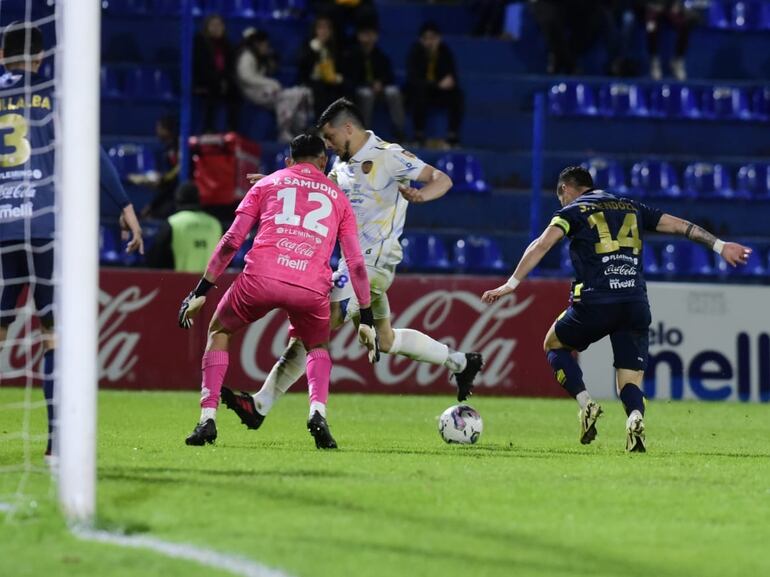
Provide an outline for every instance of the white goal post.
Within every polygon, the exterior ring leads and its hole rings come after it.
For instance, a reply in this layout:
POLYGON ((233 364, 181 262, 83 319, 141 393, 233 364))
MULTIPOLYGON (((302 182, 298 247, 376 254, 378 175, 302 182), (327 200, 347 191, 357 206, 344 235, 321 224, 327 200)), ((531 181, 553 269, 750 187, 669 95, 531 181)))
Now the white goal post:
POLYGON ((56 75, 60 121, 57 127, 57 170, 59 174, 57 242, 57 354, 56 387, 59 411, 59 499, 69 522, 88 523, 94 519, 96 498, 96 424, 98 331, 97 324, 98 307, 99 135, 99 87, 101 3, 95 0, 67 0, 57 2, 58 45, 56 75))

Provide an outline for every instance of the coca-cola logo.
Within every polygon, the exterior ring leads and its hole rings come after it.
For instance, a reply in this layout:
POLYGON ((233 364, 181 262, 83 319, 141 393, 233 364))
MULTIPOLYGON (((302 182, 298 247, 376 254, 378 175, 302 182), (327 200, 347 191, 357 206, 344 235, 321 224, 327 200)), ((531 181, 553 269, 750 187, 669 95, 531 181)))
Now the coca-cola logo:
MULTIPOLYGON (((117 381, 127 376, 134 368, 139 360, 137 351, 142 335, 139 331, 124 330, 123 325, 128 317, 144 308, 155 298, 159 291, 156 289, 143 296, 139 286, 130 286, 114 296, 100 289, 98 324, 99 337, 98 368, 99 377, 112 381, 117 381)), ((32 318, 34 311, 30 303, 22 308, 14 323, 9 327, 5 345, 0 350, 0 370, 4 378, 12 379, 28 376, 33 368, 39 375, 42 371, 40 365, 43 351, 40 330, 33 327, 32 318)))
POLYGON ((305 242, 297 242, 284 237, 278 241, 277 246, 281 249, 292 251, 298 255, 308 258, 313 256, 316 250, 309 244, 305 242))
POLYGON ((605 269, 605 276, 615 275, 618 276, 637 276, 637 271, 636 267, 626 264, 619 265, 613 264, 609 264, 605 269))
MULTIPOLYGON (((391 319, 394 327, 408 327, 422 331, 456 350, 481 352, 485 360, 484 370, 476 381, 477 386, 496 387, 509 377, 515 366, 514 354, 518 339, 503 336, 504 326, 530 306, 535 297, 531 296, 518 301, 515 294, 509 299, 503 299, 490 306, 483 304, 476 293, 460 290, 434 290, 415 300, 391 319), (457 317, 470 319, 462 334, 457 333, 457 317)), ((249 327, 244 337, 239 355, 242 368, 248 377, 258 382, 264 381, 275 360, 280 357, 287 343, 288 321, 282 311, 273 311, 249 327), (269 355, 259 355, 264 350, 269 350, 269 355)), ((330 354, 335 362, 331 380, 336 383, 347 381, 364 385, 372 380, 369 368, 363 362, 367 352, 358 342, 354 325, 350 322, 333 334, 330 344, 330 354)), ((414 381, 422 388, 438 383, 447 378, 447 369, 442 366, 415 362, 400 355, 382 355, 380 361, 373 368, 377 381, 382 384, 395 387, 414 381)))
POLYGON ((30 183, 21 182, 19 183, 9 183, 0 185, 0 200, 21 199, 34 198, 36 193, 35 187, 30 183))

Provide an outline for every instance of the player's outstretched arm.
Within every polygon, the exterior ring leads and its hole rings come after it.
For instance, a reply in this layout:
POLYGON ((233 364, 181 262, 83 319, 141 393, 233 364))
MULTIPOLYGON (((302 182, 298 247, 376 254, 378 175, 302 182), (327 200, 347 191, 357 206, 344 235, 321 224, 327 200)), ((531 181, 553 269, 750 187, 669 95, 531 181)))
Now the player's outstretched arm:
POLYGON ((665 213, 660 219, 656 228, 656 232, 683 236, 702 245, 718 254, 729 264, 733 267, 746 264, 753 249, 737 243, 723 241, 701 227, 683 219, 665 213))
POLYGON ((490 304, 513 292, 521 281, 537 266, 542 259, 550 250, 555 245, 563 238, 564 232, 561 227, 553 226, 548 226, 543 233, 528 246, 523 255, 513 274, 506 283, 492 290, 485 291, 481 298, 483 302, 490 304))
POLYGON ((404 198, 406 198, 409 202, 420 203, 436 200, 446 194, 453 184, 449 176, 442 171, 427 164, 420 173, 417 179, 418 182, 424 183, 423 187, 419 189, 404 184, 399 186, 399 190, 404 198))
POLYGON ((144 255, 144 247, 142 230, 132 204, 129 204, 123 208, 119 221, 122 231, 123 239, 127 241, 127 235, 131 236, 126 248, 127 253, 138 251, 140 255, 144 255))

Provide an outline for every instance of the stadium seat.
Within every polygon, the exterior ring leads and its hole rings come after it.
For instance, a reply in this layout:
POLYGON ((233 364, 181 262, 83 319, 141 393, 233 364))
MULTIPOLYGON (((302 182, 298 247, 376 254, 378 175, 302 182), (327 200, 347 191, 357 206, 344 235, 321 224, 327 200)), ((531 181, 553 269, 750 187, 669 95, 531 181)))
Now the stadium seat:
POLYGON ((765 2, 759 2, 755 0, 739 1, 733 3, 731 7, 731 13, 729 19, 729 27, 735 30, 756 30, 761 28, 762 22, 762 4, 765 2))
POLYGON ((120 249, 118 238, 118 232, 114 229, 100 224, 99 231, 99 259, 101 264, 110 265, 120 264, 121 260, 120 249))
POLYGON ((620 164, 614 161, 601 158, 592 158, 580 165, 589 170, 594 182, 594 186, 612 193, 617 193, 624 194, 628 188, 625 181, 625 176, 623 168, 620 164))
POLYGON ((401 240, 403 252, 403 258, 402 263, 404 267, 413 270, 442 271, 447 271, 451 268, 444 242, 441 237, 431 234, 410 234, 404 236, 401 240))
POLYGON ((683 191, 679 185, 677 175, 675 170, 668 162, 651 160, 635 163, 631 169, 631 190, 634 195, 642 196, 663 197, 679 197, 683 195, 683 191))
POLYGON ((617 117, 631 116, 634 117, 641 117, 648 116, 647 99, 646 95, 643 89, 636 85, 621 83, 614 83, 602 86, 599 90, 599 100, 602 113, 608 116, 617 117))
POLYGON ((152 151, 143 145, 133 144, 122 144, 110 148, 108 154, 121 177, 124 178, 131 174, 141 174, 155 169, 155 159, 152 151))
POLYGON ((259 11, 260 6, 266 4, 266 2, 257 0, 228 0, 224 2, 223 10, 224 14, 230 17, 245 18, 253 18, 257 16, 259 11))
POLYGON ((726 168, 720 164, 702 163, 696 163, 686 166, 684 174, 684 190, 698 197, 719 197, 730 198, 735 196, 735 192, 732 188, 728 172, 726 168))
POLYGON ((563 240, 561 244, 560 251, 560 272, 567 276, 573 276, 575 274, 570 255, 570 242, 567 240, 563 240))
POLYGON ((739 192, 757 199, 770 199, 770 165, 764 164, 749 164, 739 168, 736 180, 736 190, 739 192))
POLYGON ((755 89, 752 95, 752 105, 751 103, 752 115, 759 120, 766 120, 770 119, 770 87, 766 86, 755 89))
POLYGON ((102 8, 108 13, 119 15, 143 15, 148 13, 148 0, 103 0, 101 3, 102 8))
POLYGON ((648 115, 660 118, 677 118, 681 116, 682 108, 681 91, 681 87, 667 84, 656 84, 650 88, 648 95, 648 115))
POLYGON ((485 193, 490 190, 484 178, 482 167, 479 162, 473 155, 458 153, 448 153, 437 160, 437 168, 446 172, 453 182, 453 191, 460 192, 485 193))
POLYGON ((502 253, 499 245, 493 238, 482 236, 469 236, 456 241, 454 253, 454 265, 457 270, 464 272, 476 272, 480 273, 487 272, 503 272, 508 268, 502 258, 502 253))
POLYGON ((686 240, 672 242, 664 245, 662 253, 662 268, 664 273, 668 276, 694 275, 701 276, 713 275, 714 269, 711 253, 702 247, 686 240))
POLYGON ((126 73, 125 88, 126 95, 133 98, 141 100, 160 100, 169 101, 174 100, 176 96, 170 74, 166 70, 159 68, 148 68, 136 67, 126 73))
POLYGON ((655 275, 660 274, 661 269, 656 251, 656 246, 652 243, 645 243, 642 250, 643 269, 646 274, 655 275))
POLYGON ((125 97, 124 84, 124 78, 120 70, 110 67, 102 66, 100 72, 100 82, 101 94, 102 98, 117 99, 125 97))
POLYGON ((717 0, 709 2, 708 8, 707 21, 709 26, 715 28, 726 29, 729 27, 728 6, 722 1, 717 0))
POLYGON ((704 117, 720 119, 732 118, 742 120, 751 118, 750 99, 748 91, 744 88, 736 88, 721 86, 716 86, 712 88, 704 90, 701 95, 701 109, 704 117))
POLYGON ((552 86, 549 92, 549 108, 552 114, 559 115, 585 115, 592 116, 598 113, 594 91, 593 87, 587 84, 570 82, 571 83, 560 83, 552 86))

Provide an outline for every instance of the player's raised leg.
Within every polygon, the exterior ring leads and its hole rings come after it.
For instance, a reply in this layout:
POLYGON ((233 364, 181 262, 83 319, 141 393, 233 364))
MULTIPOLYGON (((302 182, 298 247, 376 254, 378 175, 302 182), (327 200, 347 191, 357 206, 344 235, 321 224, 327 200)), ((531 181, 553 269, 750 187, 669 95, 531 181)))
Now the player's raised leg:
POLYGON ((548 361, 558 382, 580 405, 578 416, 580 424, 580 444, 590 444, 597 436, 596 423, 603 411, 600 405, 591 399, 583 381, 583 373, 573 355, 573 350, 565 346, 556 335, 556 327, 564 315, 550 327, 545 339, 544 348, 548 361))

